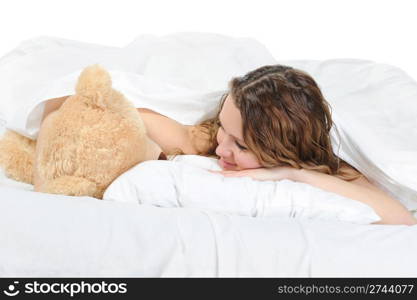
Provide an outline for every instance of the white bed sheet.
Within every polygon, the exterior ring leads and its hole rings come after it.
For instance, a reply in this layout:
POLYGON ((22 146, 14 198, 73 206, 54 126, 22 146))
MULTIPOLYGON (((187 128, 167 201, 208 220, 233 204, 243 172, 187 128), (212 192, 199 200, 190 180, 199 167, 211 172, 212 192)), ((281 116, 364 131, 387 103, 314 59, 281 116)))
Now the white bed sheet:
POLYGON ((136 205, 97 200, 92 198, 48 195, 0 187, 2 198, 0 202, 0 276, 5 277, 43 276, 48 277, 125 277, 316 277, 416 277, 417 273, 417 226, 357 225, 338 222, 304 221, 282 218, 256 218, 235 216, 192 209, 160 208, 144 205, 136 205))

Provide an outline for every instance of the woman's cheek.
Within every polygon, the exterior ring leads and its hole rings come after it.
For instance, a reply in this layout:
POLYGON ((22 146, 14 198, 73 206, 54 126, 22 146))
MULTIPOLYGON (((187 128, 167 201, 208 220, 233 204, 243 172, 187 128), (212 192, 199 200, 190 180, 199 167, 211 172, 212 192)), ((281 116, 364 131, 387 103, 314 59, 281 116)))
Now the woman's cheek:
POLYGON ((240 169, 253 169, 262 167, 256 157, 252 154, 243 154, 238 156, 236 160, 236 163, 240 169))

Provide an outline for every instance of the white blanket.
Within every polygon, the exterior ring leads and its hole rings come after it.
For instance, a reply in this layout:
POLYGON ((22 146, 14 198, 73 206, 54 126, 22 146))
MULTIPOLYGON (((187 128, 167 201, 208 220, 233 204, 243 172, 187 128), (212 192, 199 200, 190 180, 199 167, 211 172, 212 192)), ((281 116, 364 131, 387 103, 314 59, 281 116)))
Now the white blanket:
POLYGON ((264 46, 255 40, 247 38, 233 38, 215 34, 204 34, 183 33, 158 37, 147 35, 140 36, 124 48, 107 47, 54 38, 40 38, 24 42, 11 53, 0 60, 0 95, 2 99, 0 109, 4 114, 8 127, 31 138, 36 138, 39 128, 40 117, 43 111, 43 100, 73 94, 76 80, 82 69, 89 65, 99 63, 110 71, 114 87, 122 92, 137 107, 146 107, 157 111, 185 124, 193 124, 209 115, 216 109, 220 97, 227 88, 227 82, 234 76, 238 76, 260 66, 277 62, 264 46))

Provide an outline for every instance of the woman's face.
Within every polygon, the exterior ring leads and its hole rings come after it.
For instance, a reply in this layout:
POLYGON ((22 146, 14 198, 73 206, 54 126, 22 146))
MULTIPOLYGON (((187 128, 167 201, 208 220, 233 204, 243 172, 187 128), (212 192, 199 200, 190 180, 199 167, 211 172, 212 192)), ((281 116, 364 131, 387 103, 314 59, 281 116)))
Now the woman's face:
POLYGON ((239 170, 259 168, 262 167, 252 151, 249 150, 243 140, 242 125, 242 120, 240 112, 229 94, 225 100, 221 111, 219 115, 219 119, 221 126, 218 131, 217 138, 218 145, 216 149, 216 154, 220 157, 219 162, 220 166, 225 170, 239 170))

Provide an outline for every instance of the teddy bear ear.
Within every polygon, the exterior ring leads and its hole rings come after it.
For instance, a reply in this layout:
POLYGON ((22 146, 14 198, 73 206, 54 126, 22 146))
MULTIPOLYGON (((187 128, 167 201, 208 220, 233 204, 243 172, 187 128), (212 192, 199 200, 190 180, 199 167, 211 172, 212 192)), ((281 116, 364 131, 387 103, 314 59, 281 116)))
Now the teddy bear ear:
POLYGON ((105 100, 111 98, 112 88, 112 83, 110 75, 104 68, 99 65, 92 65, 85 68, 81 73, 78 79, 76 90, 76 94, 84 97, 84 101, 91 102, 88 104, 94 105, 100 107, 106 107, 105 100))

